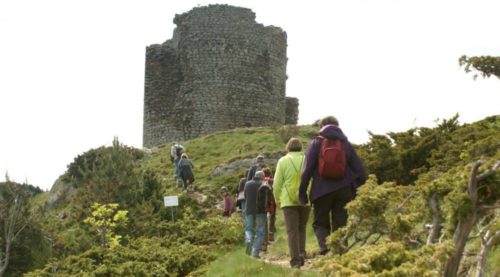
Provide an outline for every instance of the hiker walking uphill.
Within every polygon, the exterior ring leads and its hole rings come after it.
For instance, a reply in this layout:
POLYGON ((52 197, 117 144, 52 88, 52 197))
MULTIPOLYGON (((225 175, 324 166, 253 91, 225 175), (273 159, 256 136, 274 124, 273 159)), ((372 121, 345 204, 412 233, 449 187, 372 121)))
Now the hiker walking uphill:
POLYGON ((223 186, 219 190, 222 195, 223 199, 223 214, 221 214, 225 217, 230 217, 234 210, 234 204, 233 200, 232 200, 228 190, 227 187, 223 186))
POLYGON ((245 184, 244 192, 246 201, 245 218, 244 216, 245 226, 245 232, 246 254, 251 255, 256 258, 260 258, 259 254, 263 240, 266 223, 266 200, 261 197, 258 197, 260 187, 265 174, 261 171, 257 171, 253 179, 245 184))
POLYGON ((186 153, 181 154, 181 159, 178 166, 179 171, 178 173, 183 183, 183 190, 187 192, 188 186, 192 186, 192 184, 195 180, 194 175, 192 170, 194 166, 193 166, 192 162, 188 159, 188 157, 186 153))
POLYGON ((173 164, 174 162, 175 168, 175 177, 176 179, 179 178, 178 170, 179 162, 181 158, 182 153, 186 152, 185 151, 184 147, 176 142, 173 142, 170 151, 170 159, 173 164))
POLYGON ((269 202, 266 206, 267 216, 265 232, 264 239, 261 249, 263 251, 267 251, 267 247, 270 243, 270 242, 274 241, 274 234, 276 231, 276 224, 275 226, 276 218, 276 205, 274 197, 272 191, 273 183, 272 172, 270 168, 266 167, 262 169, 264 173, 263 185, 264 184, 268 185, 269 193, 269 202))
POLYGON ((302 143, 296 138, 291 138, 288 142, 286 146, 287 155, 279 159, 275 174, 273 189, 274 187, 274 195, 277 205, 282 208, 286 227, 291 267, 299 268, 305 264, 306 250, 305 252, 306 236, 306 227, 310 211, 310 206, 302 206, 299 202, 298 196, 300 183, 300 178, 304 162, 304 155, 302 152, 302 143))
POLYGON ((244 219, 244 213, 246 205, 245 197, 244 194, 244 190, 246 182, 246 177, 248 174, 248 170, 247 170, 244 175, 240 176, 240 179, 238 187, 237 195, 236 197, 237 201, 236 205, 240 210, 243 217, 244 219))
POLYGON ((320 122, 321 129, 318 137, 313 139, 308 148, 305 161, 305 167, 301 178, 301 182, 299 192, 299 199, 301 204, 305 205, 311 200, 313 207, 313 228, 318 242, 320 254, 325 255, 329 250, 326 244, 326 238, 334 231, 346 225, 348 216, 345 207, 355 196, 357 188, 365 183, 366 179, 366 174, 361 161, 354 148, 343 133, 339 126, 337 119, 332 116, 324 117, 320 122), (307 193, 310 179, 313 179, 309 196, 307 193))
POLYGON ((264 158, 262 155, 258 155, 255 160, 255 164, 251 166, 248 170, 248 175, 247 173, 246 179, 247 181, 251 181, 253 178, 256 172, 261 170, 266 167, 265 164, 264 158))

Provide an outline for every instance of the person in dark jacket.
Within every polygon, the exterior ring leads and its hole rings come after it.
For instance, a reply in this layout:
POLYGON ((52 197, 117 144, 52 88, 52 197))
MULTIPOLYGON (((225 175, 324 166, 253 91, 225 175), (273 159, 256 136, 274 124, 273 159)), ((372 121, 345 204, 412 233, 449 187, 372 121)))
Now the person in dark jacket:
POLYGON ((187 192, 188 186, 191 186, 195 179, 194 176, 192 169, 193 169, 193 165, 191 161, 189 160, 187 154, 182 152, 181 159, 178 166, 179 170, 179 177, 182 179, 183 183, 183 190, 187 192))
POLYGON ((253 179, 245 184, 244 192, 246 201, 245 218, 245 232, 246 254, 257 258, 261 257, 259 255, 262 243, 263 242, 267 216, 266 211, 266 203, 268 203, 268 199, 264 198, 259 193, 263 190, 259 190, 263 183, 264 173, 261 171, 257 171, 253 179))
POLYGON ((323 137, 329 139, 337 139, 341 141, 346 157, 345 174, 343 178, 331 179, 323 177, 319 175, 318 164, 321 143, 323 139, 319 137, 313 139, 308 148, 306 155, 305 167, 302 174, 299 192, 299 200, 302 205, 306 205, 310 199, 313 206, 313 228, 318 242, 320 254, 325 255, 329 250, 326 244, 326 238, 334 231, 346 225, 347 221, 347 212, 344 206, 355 197, 357 188, 365 183, 366 179, 366 174, 362 163, 354 148, 343 133, 339 126, 337 119, 332 116, 324 117, 320 122, 321 128, 319 134, 323 137), (311 178, 313 178, 309 196, 307 192, 311 178))
POLYGON ((256 172, 261 170, 266 167, 265 164, 264 156, 260 155, 258 156, 257 156, 255 160, 255 164, 251 166, 248 170, 248 172, 246 178, 247 182, 252 180, 256 172))
POLYGON ((241 175, 240 178, 238 189, 236 197, 237 201, 236 206, 240 208, 241 214, 244 220, 245 205, 246 201, 245 203, 244 189, 246 182, 247 182, 246 177, 248 174, 248 170, 244 173, 246 174, 241 175))

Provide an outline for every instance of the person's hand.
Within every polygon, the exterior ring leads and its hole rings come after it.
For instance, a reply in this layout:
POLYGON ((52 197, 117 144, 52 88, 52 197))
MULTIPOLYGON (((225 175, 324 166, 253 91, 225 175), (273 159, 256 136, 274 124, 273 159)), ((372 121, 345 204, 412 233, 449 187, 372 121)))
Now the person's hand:
POLYGON ((300 205, 305 206, 307 206, 307 201, 308 203, 307 198, 304 199, 303 197, 299 197, 299 201, 300 205))
POLYGON ((302 206, 306 206, 308 203, 309 202, 308 199, 307 195, 301 194, 299 194, 299 202, 302 206))

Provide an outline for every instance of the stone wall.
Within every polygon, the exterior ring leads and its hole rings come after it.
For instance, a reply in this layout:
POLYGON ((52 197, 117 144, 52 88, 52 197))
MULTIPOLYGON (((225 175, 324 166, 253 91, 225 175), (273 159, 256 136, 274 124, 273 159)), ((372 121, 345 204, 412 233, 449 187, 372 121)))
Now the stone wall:
POLYGON ((223 5, 211 5, 206 7, 195 8, 186 13, 175 16, 174 22, 177 26, 171 39, 160 45, 150 45, 146 50, 143 146, 150 147, 177 140, 186 140, 210 133, 240 127, 265 126, 276 124, 296 124, 298 115, 298 99, 285 97, 286 70, 286 48, 287 44, 286 33, 278 27, 264 26, 255 22, 255 14, 249 9, 223 5))

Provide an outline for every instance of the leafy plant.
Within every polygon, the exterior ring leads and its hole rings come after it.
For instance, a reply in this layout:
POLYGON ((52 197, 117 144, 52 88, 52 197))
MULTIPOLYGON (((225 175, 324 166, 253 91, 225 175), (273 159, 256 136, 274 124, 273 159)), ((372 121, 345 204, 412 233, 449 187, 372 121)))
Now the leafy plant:
POLYGON ((97 232, 100 243, 103 248, 113 248, 119 245, 121 240, 122 236, 115 233, 118 228, 122 228, 126 225, 128 221, 127 214, 128 212, 124 210, 117 210, 118 204, 114 203, 108 204, 104 204, 94 203, 92 206, 91 216, 84 219, 84 223, 88 224, 97 232))

